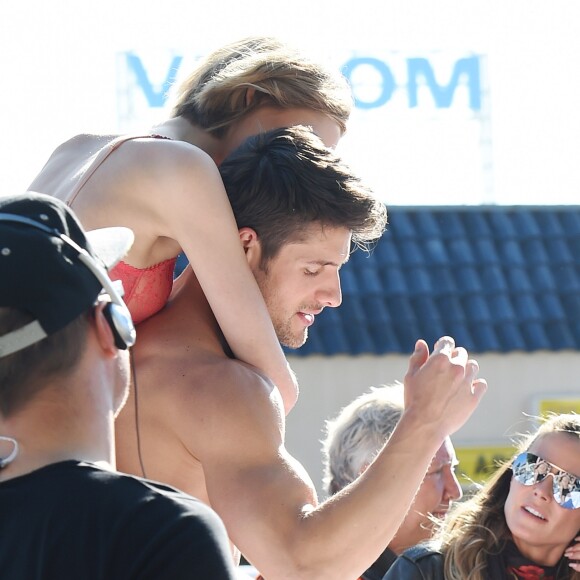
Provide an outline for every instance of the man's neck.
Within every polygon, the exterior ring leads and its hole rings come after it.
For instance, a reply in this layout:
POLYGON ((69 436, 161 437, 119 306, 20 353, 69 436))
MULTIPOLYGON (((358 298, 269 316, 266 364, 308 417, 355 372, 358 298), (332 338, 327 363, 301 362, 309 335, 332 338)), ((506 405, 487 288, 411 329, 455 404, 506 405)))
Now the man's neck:
POLYGON ((198 339, 202 337, 206 346, 210 343, 215 343, 220 345, 227 357, 234 358, 233 354, 220 328, 202 289, 191 267, 188 266, 175 281, 171 296, 165 309, 156 316, 158 322, 164 327, 171 327, 173 333, 177 325, 186 325, 189 329, 189 336, 193 332, 198 339))
MULTIPOLYGON (((38 403, 29 405, 14 416, 6 420, 0 419, 0 434, 16 441, 18 450, 13 460, 0 470, 0 482, 26 474, 51 464, 69 460, 87 461, 111 469, 115 469, 115 460, 113 440, 113 418, 90 416, 83 417, 82 413, 74 414, 63 404, 63 413, 58 412, 59 405, 52 404, 48 405, 38 403)), ((5 458, 12 449, 6 440, 0 448, 0 456, 5 458)))

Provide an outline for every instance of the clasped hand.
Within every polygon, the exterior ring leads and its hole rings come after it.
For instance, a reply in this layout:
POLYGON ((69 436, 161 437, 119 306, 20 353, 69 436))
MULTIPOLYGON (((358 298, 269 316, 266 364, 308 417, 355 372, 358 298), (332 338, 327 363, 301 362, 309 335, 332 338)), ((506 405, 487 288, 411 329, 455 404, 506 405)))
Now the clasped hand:
POLYGON ((452 337, 444 336, 437 341, 431 354, 425 340, 418 340, 414 352, 410 358, 409 367, 404 379, 405 389, 405 408, 407 412, 419 412, 426 426, 430 424, 443 436, 451 435, 464 424, 474 411, 487 389, 487 382, 482 378, 478 378, 479 366, 476 360, 470 359, 465 348, 457 347, 452 337))

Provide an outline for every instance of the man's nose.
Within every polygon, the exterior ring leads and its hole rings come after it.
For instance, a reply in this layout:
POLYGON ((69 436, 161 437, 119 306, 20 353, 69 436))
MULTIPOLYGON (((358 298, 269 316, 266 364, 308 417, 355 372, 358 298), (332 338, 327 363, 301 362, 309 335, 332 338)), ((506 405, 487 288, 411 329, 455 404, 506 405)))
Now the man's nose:
POLYGON ((445 489, 444 494, 446 499, 452 501, 457 501, 461 498, 463 494, 461 486, 453 469, 450 466, 445 472, 445 489))
POLYGON ((331 277, 319 291, 317 298, 324 306, 333 307, 339 307, 342 301, 342 294, 340 280, 338 273, 331 277))

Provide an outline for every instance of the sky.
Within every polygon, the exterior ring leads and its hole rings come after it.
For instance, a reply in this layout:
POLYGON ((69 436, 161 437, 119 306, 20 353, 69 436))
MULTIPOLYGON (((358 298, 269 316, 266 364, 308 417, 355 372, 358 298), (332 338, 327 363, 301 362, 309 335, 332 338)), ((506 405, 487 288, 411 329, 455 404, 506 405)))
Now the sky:
POLYGON ((0 101, 4 138, 0 143, 1 174, 0 195, 24 191, 58 143, 80 132, 112 133, 128 130, 147 130, 152 121, 164 119, 168 108, 150 106, 128 62, 128 54, 138 57, 154 90, 158 91, 174 58, 182 57, 178 78, 194 65, 196 59, 222 44, 254 33, 279 36, 333 66, 350 68, 349 79, 358 102, 337 152, 370 184, 380 198, 390 205, 519 204, 578 204, 580 177, 580 3, 575 0, 443 0, 359 1, 297 0, 281 3, 263 0, 205 3, 170 0, 146 3, 133 0, 101 0, 98 4, 81 0, 9 0, 0 4, 0 47, 2 54, 0 101), (463 72, 452 82, 454 72, 463 72))

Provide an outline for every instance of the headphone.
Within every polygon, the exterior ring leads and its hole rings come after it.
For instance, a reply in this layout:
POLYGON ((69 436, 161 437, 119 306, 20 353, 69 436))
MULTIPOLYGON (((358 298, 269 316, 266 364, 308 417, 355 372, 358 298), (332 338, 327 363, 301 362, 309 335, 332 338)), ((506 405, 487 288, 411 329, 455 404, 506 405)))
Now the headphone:
POLYGON ((84 249, 67 236, 58 231, 36 221, 25 217, 7 213, 0 213, 0 221, 17 223, 33 227, 51 236, 59 238, 78 254, 78 258, 101 284, 103 288, 97 299, 97 303, 103 302, 107 303, 103 311, 105 317, 112 331, 117 349, 124 350, 134 345, 136 337, 136 333, 130 312, 109 277, 105 268, 100 264, 84 249))

